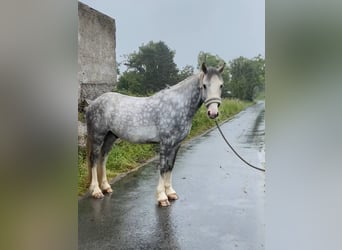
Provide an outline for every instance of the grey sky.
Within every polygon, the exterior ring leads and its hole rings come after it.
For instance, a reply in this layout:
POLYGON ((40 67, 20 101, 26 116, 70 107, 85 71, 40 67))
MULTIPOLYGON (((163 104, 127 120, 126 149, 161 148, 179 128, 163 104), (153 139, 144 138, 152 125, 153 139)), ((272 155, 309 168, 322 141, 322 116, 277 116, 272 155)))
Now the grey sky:
POLYGON ((83 0, 82 2, 97 10, 110 16, 116 20, 117 58, 118 63, 123 60, 122 55, 131 53, 138 50, 138 47, 151 41, 164 41, 171 49, 176 51, 175 61, 179 68, 189 65, 196 66, 198 53, 203 51, 218 55, 226 61, 242 56, 251 58, 260 54, 265 56, 265 5, 264 0, 212 0, 208 1, 194 0, 115 0, 83 0))

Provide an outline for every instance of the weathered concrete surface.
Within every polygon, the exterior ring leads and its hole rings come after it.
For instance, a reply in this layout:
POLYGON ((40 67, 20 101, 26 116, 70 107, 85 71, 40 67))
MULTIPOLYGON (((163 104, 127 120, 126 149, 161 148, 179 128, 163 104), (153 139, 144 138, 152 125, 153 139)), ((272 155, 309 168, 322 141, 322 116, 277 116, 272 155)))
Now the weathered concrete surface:
MULTIPOLYGON (((245 166, 227 147, 217 130, 213 131, 182 146, 177 158, 173 175, 174 188, 178 192, 180 199, 165 208, 158 207, 155 198, 155 190, 158 179, 158 171, 155 162, 148 165, 131 174, 112 185, 114 191, 112 195, 108 196, 101 200, 96 200, 89 197, 79 201, 79 249, 209 249, 230 249, 253 250, 264 249, 264 208, 265 174, 245 166)), ((233 145, 246 159, 257 166, 264 165, 264 103, 261 102, 242 112, 229 122, 222 125, 222 130, 233 145)))
POLYGON ((78 2, 78 15, 79 19, 78 32, 78 60, 79 70, 78 74, 79 88, 79 103, 86 99, 93 99, 105 92, 112 91, 116 81, 116 54, 115 50, 116 46, 115 31, 116 33, 115 21, 114 19, 99 12, 80 2, 78 2))
POLYGON ((79 121, 78 122, 78 146, 85 148, 86 146, 87 135, 87 131, 86 124, 79 121))

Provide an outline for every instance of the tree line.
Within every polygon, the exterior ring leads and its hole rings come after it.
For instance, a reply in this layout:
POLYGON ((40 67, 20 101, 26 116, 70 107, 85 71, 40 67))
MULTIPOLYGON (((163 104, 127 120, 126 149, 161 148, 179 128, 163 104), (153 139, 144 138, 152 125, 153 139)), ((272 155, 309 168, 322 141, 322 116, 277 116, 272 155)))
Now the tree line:
MULTIPOLYGON (((140 46, 138 50, 130 54, 125 56, 124 64, 128 69, 123 72, 119 78, 116 91, 127 94, 139 96, 150 95, 160 90, 177 83, 194 74, 195 69, 192 65, 187 65, 179 70, 174 61, 175 51, 171 50, 163 41, 155 42, 151 41, 145 45, 140 46)), ((264 90, 265 80, 265 59, 259 55, 251 59, 243 57, 239 57, 228 62, 223 73, 224 84, 222 97, 230 97, 252 101, 259 92, 264 90)), ((204 61, 207 66, 217 67, 225 62, 222 58, 217 55, 213 55, 209 53, 201 51, 198 56, 197 70, 204 61)))

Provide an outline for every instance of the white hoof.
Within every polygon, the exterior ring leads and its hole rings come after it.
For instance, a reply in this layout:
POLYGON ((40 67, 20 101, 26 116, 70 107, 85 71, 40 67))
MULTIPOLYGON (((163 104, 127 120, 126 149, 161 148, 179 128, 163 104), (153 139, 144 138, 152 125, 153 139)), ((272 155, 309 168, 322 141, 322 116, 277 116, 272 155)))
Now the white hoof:
POLYGON ((108 193, 113 193, 113 191, 111 187, 110 187, 106 189, 101 190, 103 191, 102 192, 106 193, 110 194, 108 193))
POLYGON ((99 199, 104 197, 103 193, 101 191, 99 192, 93 192, 92 195, 93 198, 99 199))
POLYGON ((170 205, 170 203, 167 199, 165 200, 158 201, 158 204, 162 207, 166 207, 170 205))
POLYGON ((92 192, 92 197, 98 199, 103 198, 104 196, 102 192, 99 188, 100 187, 95 187, 92 192))
POLYGON ((101 189, 103 193, 112 193, 113 191, 111 187, 108 183, 108 182, 101 185, 101 189))
POLYGON ((169 200, 177 200, 178 199, 178 195, 175 193, 171 193, 173 194, 168 194, 167 196, 169 200))
POLYGON ((159 192, 157 192, 157 197, 158 205, 159 205, 163 207, 171 205, 170 204, 168 200, 168 198, 165 192, 163 191, 159 192))
POLYGON ((166 192, 166 194, 169 200, 176 200, 178 199, 178 195, 177 195, 175 190, 170 186, 165 188, 166 192))

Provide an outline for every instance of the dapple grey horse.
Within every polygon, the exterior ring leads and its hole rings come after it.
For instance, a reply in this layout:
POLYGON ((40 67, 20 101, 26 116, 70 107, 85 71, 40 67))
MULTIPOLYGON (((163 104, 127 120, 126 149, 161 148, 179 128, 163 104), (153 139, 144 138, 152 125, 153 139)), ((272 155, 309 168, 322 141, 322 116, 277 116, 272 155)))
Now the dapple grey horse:
POLYGON ((94 198, 103 198, 103 192, 111 193, 112 189, 107 180, 106 173, 106 160, 114 142, 119 138, 135 143, 160 143, 160 176, 157 188, 157 200, 160 206, 170 206, 169 200, 179 199, 171 184, 171 172, 173 168, 177 152, 181 143, 190 132, 193 117, 202 104, 206 105, 209 118, 215 119, 218 115, 218 108, 221 102, 221 93, 223 84, 222 73, 225 65, 218 68, 207 67, 203 62, 200 72, 169 88, 164 89, 149 97, 133 97, 111 92, 103 94, 94 100, 86 109, 86 118, 88 135, 87 140, 88 152, 90 192, 94 198))

